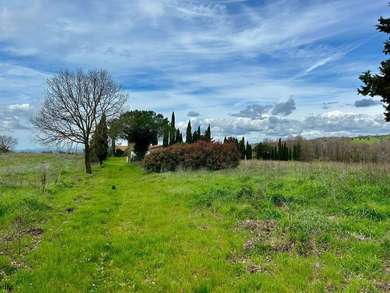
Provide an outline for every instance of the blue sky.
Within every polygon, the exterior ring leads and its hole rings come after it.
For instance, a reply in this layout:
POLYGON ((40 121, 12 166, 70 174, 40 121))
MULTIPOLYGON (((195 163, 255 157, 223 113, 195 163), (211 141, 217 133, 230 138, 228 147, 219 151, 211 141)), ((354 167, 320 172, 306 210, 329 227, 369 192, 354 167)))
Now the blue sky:
POLYGON ((184 127, 189 119, 205 127, 210 122, 214 136, 220 138, 226 135, 244 135, 253 142, 267 138, 292 135, 302 135, 309 137, 390 133, 390 125, 383 122, 382 106, 376 102, 357 95, 355 90, 360 84, 358 77, 361 72, 370 69, 376 72, 379 62, 385 58, 382 52, 385 36, 375 31, 378 16, 388 16, 390 11, 385 0, 299 0, 170 0, 56 1, 40 0, 30 1, 0 1, 0 132, 14 135, 19 140, 18 149, 28 149, 40 147, 34 139, 35 132, 28 122, 44 98, 47 78, 64 69, 89 69, 104 68, 111 72, 113 77, 129 94, 127 109, 151 109, 169 115, 174 110, 180 126, 184 127))

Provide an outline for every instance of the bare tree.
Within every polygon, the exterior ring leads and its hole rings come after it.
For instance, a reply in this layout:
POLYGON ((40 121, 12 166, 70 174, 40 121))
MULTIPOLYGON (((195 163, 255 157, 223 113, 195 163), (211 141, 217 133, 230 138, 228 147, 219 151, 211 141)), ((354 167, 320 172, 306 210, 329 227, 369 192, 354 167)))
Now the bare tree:
POLYGON ((10 152, 16 144, 17 143, 16 139, 10 136, 4 135, 0 135, 0 153, 3 153, 10 152))
POLYGON ((85 167, 87 173, 92 173, 90 157, 91 155, 90 140, 97 123, 104 112, 107 118, 114 117, 120 113, 121 109, 127 98, 127 96, 121 92, 120 88, 112 79, 109 73, 104 70, 97 70, 86 73, 79 71, 75 73, 67 71, 61 72, 54 77, 48 80, 48 89, 46 98, 39 112, 33 119, 32 124, 39 129, 42 135, 39 137, 43 143, 50 144, 75 143, 84 145, 85 167))

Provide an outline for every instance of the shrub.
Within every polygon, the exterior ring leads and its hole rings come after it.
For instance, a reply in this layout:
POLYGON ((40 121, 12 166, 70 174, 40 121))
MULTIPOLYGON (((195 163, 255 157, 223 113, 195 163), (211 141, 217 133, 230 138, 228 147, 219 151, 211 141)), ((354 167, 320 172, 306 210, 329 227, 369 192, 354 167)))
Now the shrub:
POLYGON ((237 167, 240 160, 240 155, 237 146, 234 144, 223 144, 212 142, 200 141, 192 144, 186 144, 176 145, 154 151, 144 159, 144 166, 145 170, 155 172, 174 171, 180 168, 194 170, 203 168, 211 170, 216 170, 237 167))
POLYGON ((126 154, 123 150, 119 149, 116 149, 115 152, 115 157, 122 157, 126 155, 126 154))

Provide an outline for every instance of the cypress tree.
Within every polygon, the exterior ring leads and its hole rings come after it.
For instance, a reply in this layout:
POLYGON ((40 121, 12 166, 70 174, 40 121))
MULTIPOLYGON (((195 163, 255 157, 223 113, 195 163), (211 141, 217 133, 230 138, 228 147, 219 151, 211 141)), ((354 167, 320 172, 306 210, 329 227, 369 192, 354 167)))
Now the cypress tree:
POLYGON ((176 113, 172 112, 171 121, 171 127, 174 128, 175 128, 175 114, 176 113))
POLYGON ((298 160, 298 162, 301 158, 301 146, 299 140, 295 146, 295 160, 298 160))
POLYGON ((182 133, 180 131, 179 139, 179 143, 183 143, 184 142, 182 133))
POLYGON ((245 159, 246 154, 245 145, 245 139, 243 136, 239 144, 239 150, 241 155, 241 159, 245 159))
POLYGON ((164 127, 163 136, 163 146, 166 147, 169 145, 169 127, 167 126, 164 127))
POLYGON ((249 161, 250 160, 252 159, 252 147, 247 141, 246 146, 246 157, 249 161))
POLYGON ((287 161, 288 161, 288 149, 287 144, 285 141, 283 144, 283 147, 282 160, 287 161))
POLYGON ((193 141, 192 134, 192 130, 191 121, 189 121, 187 126, 186 133, 186 142, 187 144, 191 144, 193 141))
POLYGON ((201 138, 201 133, 200 126, 198 126, 198 129, 194 131, 193 138, 193 142, 196 142, 200 140, 201 138))
POLYGON ((176 135, 175 118, 175 114, 176 113, 172 112, 171 122, 170 127, 170 131, 169 144, 172 145, 176 143, 176 135))
POLYGON ((180 143, 184 142, 182 140, 182 135, 179 129, 177 129, 176 132, 175 136, 176 140, 176 143, 180 143))
POLYGON ((198 141, 197 132, 196 130, 195 130, 192 136, 192 140, 193 142, 197 142, 198 141))
POLYGON ((205 133, 205 141, 206 141, 210 142, 211 140, 211 131, 210 124, 209 124, 207 129, 205 133))
POLYGON ((109 150, 108 143, 108 130, 107 125, 106 118, 105 114, 103 114, 100 121, 97 126, 94 133, 92 140, 92 149, 94 154, 101 166, 103 162, 106 158, 107 158, 109 150))
POLYGON ((121 125, 120 124, 120 120, 117 118, 116 118, 112 120, 108 123, 109 130, 108 128, 108 135, 111 141, 110 153, 111 155, 115 155, 116 141, 117 138, 119 137, 121 125))
POLYGON ((256 159, 263 159, 263 145, 262 143, 258 143, 255 147, 255 155, 256 159))

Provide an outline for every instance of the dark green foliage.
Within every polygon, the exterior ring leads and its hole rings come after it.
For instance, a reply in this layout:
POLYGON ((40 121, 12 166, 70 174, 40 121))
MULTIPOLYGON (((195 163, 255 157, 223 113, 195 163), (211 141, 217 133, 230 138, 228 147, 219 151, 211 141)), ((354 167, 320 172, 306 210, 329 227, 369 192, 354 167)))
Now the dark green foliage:
POLYGON ((169 144, 172 145, 176 143, 176 136, 175 119, 175 115, 173 111, 172 114, 170 126, 170 129, 169 144))
POLYGON ((175 143, 179 143, 177 144, 183 143, 183 139, 182 134, 179 129, 176 129, 176 133, 175 137, 176 139, 175 143))
POLYGON ((191 144, 193 142, 192 135, 192 130, 191 121, 189 121, 187 126, 186 133, 186 142, 187 144, 191 144))
MULTIPOLYGON (((368 95, 372 97, 378 96, 382 98, 385 110, 385 120, 389 122, 390 120, 390 59, 381 62, 379 69, 379 74, 373 74, 369 71, 362 74, 359 78, 364 84, 358 91, 359 94, 366 96, 368 95)), ((377 30, 386 34, 390 34, 390 18, 385 18, 381 17, 378 21, 377 30)), ((390 38, 385 42, 384 51, 385 55, 390 55, 390 38)))
POLYGON ((280 138, 277 143, 260 143, 256 145, 254 150, 255 152, 256 159, 271 160, 280 160, 284 161, 293 160, 301 160, 301 146, 299 141, 295 141, 287 143, 288 142, 283 142, 280 138))
POLYGON ((293 145, 292 158, 292 160, 300 160, 301 152, 301 146, 299 142, 299 140, 297 143, 293 145))
POLYGON ((260 143, 256 145, 254 150, 255 150, 256 159, 259 159, 270 160, 273 148, 268 144, 262 143, 260 143))
POLYGON ((171 119, 171 127, 173 128, 177 127, 175 125, 175 114, 176 113, 172 112, 171 119))
POLYGON ((205 141, 210 142, 211 140, 211 129, 209 124, 208 127, 205 133, 204 138, 205 141))
POLYGON ((239 143, 237 138, 235 137, 228 137, 226 138, 225 136, 224 143, 233 143, 237 145, 238 148, 239 144, 239 143))
POLYGON ((243 136, 241 140, 239 143, 239 148, 241 159, 245 159, 246 154, 245 145, 245 139, 243 136))
POLYGON ((141 160, 144 156, 147 151, 150 144, 156 144, 159 136, 163 133, 164 129, 167 127, 168 123, 167 119, 163 117, 163 115, 155 113, 154 111, 142 111, 137 110, 131 111, 125 113, 120 116, 121 126, 121 135, 123 139, 127 139, 129 143, 135 143, 134 150, 137 160, 141 160))
POLYGON ((116 141, 120 134, 120 120, 117 118, 113 119, 108 123, 108 135, 111 141, 111 145, 110 152, 112 155, 116 155, 115 154, 116 141))
POLYGON ((194 131, 192 138, 193 142, 197 142, 197 141, 201 140, 201 130, 199 125, 198 128, 196 131, 194 131))
POLYGON ((253 156, 253 152, 252 147, 247 141, 246 148, 246 159, 251 160, 253 156))
POLYGON ((167 126, 165 126, 163 132, 163 146, 166 147, 169 145, 169 127, 167 126))
POLYGON ((108 144, 108 132, 106 118, 105 114, 103 114, 100 121, 95 130, 94 135, 93 135, 91 144, 92 150, 93 155, 100 164, 104 163, 103 162, 108 156, 109 149, 108 144))
POLYGON ((192 144, 180 144, 154 151, 144 159, 144 166, 145 170, 153 172, 175 171, 179 168, 190 169, 194 170, 204 168, 211 170, 216 170, 237 167, 240 159, 240 155, 235 144, 224 144, 200 141, 192 144))
POLYGON ((248 199, 253 198, 255 197, 255 193, 253 187, 251 186, 242 186, 240 190, 236 193, 235 197, 238 199, 248 199))
POLYGON ((123 150, 119 149, 116 149, 115 152, 115 157, 122 157, 126 155, 126 154, 123 150))

